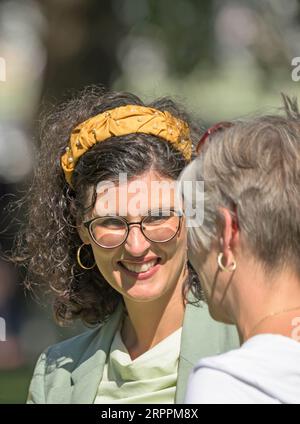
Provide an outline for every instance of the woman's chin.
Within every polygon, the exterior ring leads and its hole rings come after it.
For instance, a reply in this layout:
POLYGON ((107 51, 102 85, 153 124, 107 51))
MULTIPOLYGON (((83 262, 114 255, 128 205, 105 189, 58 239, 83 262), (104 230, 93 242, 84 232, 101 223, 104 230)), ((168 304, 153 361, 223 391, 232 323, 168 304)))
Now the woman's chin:
POLYGON ((164 285, 162 281, 163 280, 151 279, 152 278, 144 280, 137 280, 132 282, 126 281, 122 281, 118 284, 119 288, 119 293, 126 298, 132 300, 139 302, 147 302, 154 301, 162 297, 168 290, 168 286, 167 281, 164 285))
POLYGON ((144 275, 141 273, 136 276, 134 275, 126 275, 126 279, 123 274, 115 275, 115 286, 121 295, 129 299, 137 301, 144 302, 155 300, 163 296, 169 288, 168 280, 164 282, 166 277, 160 274, 161 268, 152 275, 144 275))
POLYGON ((218 309, 211 305, 209 305, 209 312, 212 318, 217 321, 220 322, 227 324, 234 324, 234 323, 231 318, 227 316, 225 312, 218 309))
POLYGON ((158 299, 163 296, 164 292, 160 287, 156 289, 155 287, 147 287, 147 284, 138 284, 122 292, 123 296, 129 299, 140 302, 149 302, 158 299))
POLYGON ((124 297, 139 302, 149 302, 154 301, 164 296, 168 293, 172 294, 176 286, 177 279, 172 279, 169 272, 162 272, 162 267, 153 275, 149 275, 142 279, 140 274, 138 279, 136 276, 128 276, 124 277, 123 273, 116 273, 114 276, 114 282, 109 283, 124 297))

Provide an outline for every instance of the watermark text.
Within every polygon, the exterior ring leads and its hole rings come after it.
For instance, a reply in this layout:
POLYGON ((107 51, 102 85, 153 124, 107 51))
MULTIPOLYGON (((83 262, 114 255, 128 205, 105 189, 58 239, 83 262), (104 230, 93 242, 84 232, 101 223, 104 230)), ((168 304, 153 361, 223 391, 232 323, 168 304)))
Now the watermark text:
POLYGON ((4 58, 2 57, 0 57, 0 82, 6 82, 6 62, 4 58))
POLYGON ((0 317, 0 342, 6 341, 6 322, 4 318, 0 317))
POLYGON ((296 82, 300 81, 300 57, 294 57, 291 62, 291 64, 293 68, 291 75, 292 80, 295 82, 296 82))

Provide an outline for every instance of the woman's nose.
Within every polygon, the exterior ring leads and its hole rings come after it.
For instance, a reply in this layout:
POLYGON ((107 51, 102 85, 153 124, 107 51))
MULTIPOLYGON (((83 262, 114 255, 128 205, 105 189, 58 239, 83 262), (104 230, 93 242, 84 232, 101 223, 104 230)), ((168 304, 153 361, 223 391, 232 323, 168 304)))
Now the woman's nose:
POLYGON ((134 226, 129 227, 129 233, 127 239, 125 243, 125 249, 133 256, 142 256, 149 248, 151 244, 145 237, 142 232, 138 225, 134 226))

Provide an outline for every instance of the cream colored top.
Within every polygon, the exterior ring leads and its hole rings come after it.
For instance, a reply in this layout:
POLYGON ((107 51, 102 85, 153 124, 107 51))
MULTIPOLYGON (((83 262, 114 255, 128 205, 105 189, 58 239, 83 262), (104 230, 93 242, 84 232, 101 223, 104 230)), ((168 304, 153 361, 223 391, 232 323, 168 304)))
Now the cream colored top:
POLYGON ((94 403, 98 404, 111 403, 164 403, 173 404, 175 400, 178 364, 182 327, 174 332, 152 348, 133 360, 131 358, 122 340, 119 326, 119 328, 113 340, 109 354, 104 368, 103 377, 99 385, 96 398, 94 403))

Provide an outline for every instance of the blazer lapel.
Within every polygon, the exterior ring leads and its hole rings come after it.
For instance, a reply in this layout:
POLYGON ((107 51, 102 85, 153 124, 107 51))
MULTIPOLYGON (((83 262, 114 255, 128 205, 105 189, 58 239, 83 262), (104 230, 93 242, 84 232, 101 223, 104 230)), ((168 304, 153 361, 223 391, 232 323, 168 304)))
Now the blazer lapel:
POLYGON ((81 358, 80 363, 72 373, 71 378, 74 384, 70 403, 74 404, 78 403, 91 404, 93 403, 97 393, 98 386, 102 378, 104 366, 105 364, 107 355, 110 349, 111 344, 120 322, 124 309, 123 304, 121 301, 115 311, 107 322, 103 326, 100 331, 99 336, 94 342, 90 344, 83 357, 81 358))
MULTIPOLYGON (((234 326, 219 323, 210 317, 207 305, 203 302, 199 302, 197 306, 190 303, 187 304, 184 317, 178 371, 178 377, 175 400, 176 403, 183 403, 189 376, 193 368, 201 358, 215 355, 239 346, 239 340, 237 332, 234 326)), ((189 300, 193 302, 196 300, 190 291, 189 294, 189 300)))

